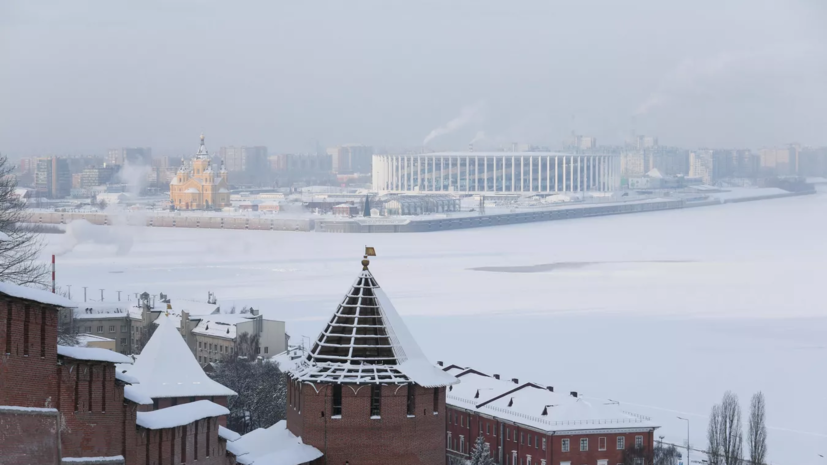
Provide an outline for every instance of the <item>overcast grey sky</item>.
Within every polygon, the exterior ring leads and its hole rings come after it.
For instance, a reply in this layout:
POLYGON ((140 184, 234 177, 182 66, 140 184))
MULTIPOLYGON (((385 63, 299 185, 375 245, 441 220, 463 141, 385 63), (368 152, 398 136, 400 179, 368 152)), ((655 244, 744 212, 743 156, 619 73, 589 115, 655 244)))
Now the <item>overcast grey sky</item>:
POLYGON ((88 153, 119 146, 152 146, 155 154, 193 152, 202 130, 212 150, 226 144, 267 145, 272 152, 310 150, 315 139, 326 145, 350 142, 397 146, 418 146, 433 129, 466 115, 454 132, 432 138, 432 148, 463 148, 481 130, 489 143, 514 141, 556 145, 572 130, 597 136, 600 143, 619 143, 632 131, 659 136, 662 144, 683 146, 756 147, 796 141, 810 145, 827 144, 827 3, 819 0, 571 1, 434 0, 382 1, 91 1, 0 1, 0 151, 11 154, 88 153))

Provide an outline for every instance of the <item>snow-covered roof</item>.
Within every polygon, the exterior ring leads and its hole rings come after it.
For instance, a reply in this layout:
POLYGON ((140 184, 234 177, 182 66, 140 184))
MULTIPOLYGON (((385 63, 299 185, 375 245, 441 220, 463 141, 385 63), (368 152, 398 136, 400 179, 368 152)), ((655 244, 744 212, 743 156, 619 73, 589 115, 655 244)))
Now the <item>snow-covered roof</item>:
POLYGON ((171 319, 162 313, 157 319, 158 327, 146 345, 132 368, 126 372, 130 375, 136 377, 140 382, 138 389, 147 396, 155 398, 199 396, 226 396, 237 395, 234 391, 210 379, 204 372, 171 319))
POLYGON ((554 392, 550 388, 531 383, 516 384, 512 381, 500 380, 475 370, 468 369, 457 375, 460 381, 459 385, 452 386, 446 397, 446 403, 451 406, 472 411, 549 432, 594 429, 653 429, 658 427, 648 418, 623 410, 622 406, 614 402, 586 399, 581 396, 576 397, 568 393, 554 392))
POLYGON ((122 382, 129 384, 140 384, 139 380, 133 376, 129 375, 126 370, 117 368, 120 364, 116 365, 116 379, 122 382))
POLYGON ((129 302, 86 302, 76 304, 74 311, 74 319, 102 319, 113 318, 113 319, 129 317, 133 319, 142 319, 142 312, 141 308, 130 304, 129 302))
POLYGON ((86 465, 108 465, 124 464, 124 457, 120 455, 116 456, 92 457, 64 457, 61 459, 61 463, 80 463, 86 465))
POLYGON ((77 303, 61 296, 47 291, 19 285, 8 282, 0 282, 0 293, 8 295, 12 297, 38 302, 44 304, 67 308, 77 307, 77 303))
POLYGON ((91 342, 115 342, 115 340, 108 338, 91 334, 81 333, 76 336, 78 343, 78 347, 85 347, 91 342))
POLYGON ((235 455, 237 463, 243 465, 259 464, 276 465, 297 465, 311 462, 324 454, 313 446, 303 444, 302 438, 294 436, 286 427, 286 421, 282 420, 267 429, 259 428, 244 435, 234 441, 227 442, 227 451, 235 455))
POLYGON ((215 417, 229 414, 229 410, 225 407, 207 400, 202 400, 169 407, 149 412, 138 412, 136 420, 137 425, 151 430, 170 428, 186 425, 201 419, 215 417))
POLYGON ((195 193, 195 194, 199 193, 199 190, 193 187, 192 187, 185 190, 184 193, 195 193))
POLYGON ((257 317, 251 314, 218 314, 199 316, 200 320, 194 329, 193 327, 192 333, 224 338, 235 340, 237 333, 237 324, 247 322, 257 317))
POLYGON ((654 178, 662 178, 664 177, 658 168, 654 168, 647 172, 646 175, 647 177, 654 178))
POLYGON ((129 357, 107 349, 100 348, 78 347, 74 347, 58 345, 57 350, 58 355, 72 358, 78 360, 97 361, 115 363, 131 363, 132 361, 129 357))
POLYGON ((174 299, 170 301, 175 312, 185 311, 192 315, 207 315, 219 312, 220 306, 218 303, 211 303, 200 301, 181 299, 174 299))
POLYGON ((219 425, 218 432, 219 437, 231 442, 241 438, 241 435, 223 426, 219 425))
MULTIPOLYGON (((218 191, 218 193, 229 193, 230 191, 228 189, 224 188, 220 188, 218 191)), ((217 180, 216 184, 218 182, 217 180)))
POLYGON ((365 265, 328 324, 318 337, 310 353, 302 360, 291 360, 288 353, 276 358, 280 366, 297 378, 309 382, 362 383, 404 383, 413 382, 424 387, 446 386, 459 382, 455 377, 443 371, 428 361, 391 302, 365 265))
POLYGON ((143 394, 134 386, 128 385, 124 387, 124 397, 128 400, 140 405, 152 405, 154 401, 150 397, 143 394))

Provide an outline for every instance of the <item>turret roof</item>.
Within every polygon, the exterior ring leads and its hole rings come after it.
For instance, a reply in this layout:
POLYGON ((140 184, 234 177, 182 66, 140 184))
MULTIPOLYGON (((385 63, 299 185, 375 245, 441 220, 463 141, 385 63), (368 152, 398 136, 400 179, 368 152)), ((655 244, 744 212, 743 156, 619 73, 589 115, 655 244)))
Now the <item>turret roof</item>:
POLYGON ((309 354, 299 360, 290 360, 289 354, 285 354, 278 359, 279 363, 296 377, 309 382, 361 383, 404 383, 413 382, 425 387, 438 387, 457 383, 458 379, 439 369, 428 361, 386 294, 365 265, 325 328, 318 337, 309 354))
POLYGON ((128 374, 138 379, 140 384, 134 387, 143 394, 153 398, 200 396, 228 396, 237 395, 234 391, 214 381, 207 376, 170 318, 162 313, 158 318, 159 322, 158 327, 142 351, 140 356, 133 366, 127 370, 128 374))

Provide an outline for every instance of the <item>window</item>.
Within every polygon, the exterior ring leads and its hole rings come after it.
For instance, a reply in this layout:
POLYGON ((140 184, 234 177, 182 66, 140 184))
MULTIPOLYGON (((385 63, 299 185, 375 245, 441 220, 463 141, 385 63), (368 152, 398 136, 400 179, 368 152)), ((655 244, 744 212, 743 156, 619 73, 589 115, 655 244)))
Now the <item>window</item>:
POLYGON ((528 455, 526 457, 526 465, 531 465, 532 461, 531 463, 531 457, 532 456, 528 455))
POLYGON ((120 338, 120 344, 122 345, 126 345, 127 341, 126 338, 120 338))
POLYGON ((490 423, 486 423, 486 434, 490 434, 490 423))
POLYGON ((512 464, 516 465, 517 463, 517 451, 512 451, 512 464))
POLYGON ((109 331, 110 333, 114 333, 116 332, 116 328, 115 325, 110 325, 109 327, 109 331))
POLYGON ((96 331, 98 333, 103 333, 103 328, 105 327, 101 326, 97 326, 96 331))
POLYGON ((625 447, 625 437, 621 436, 618 436, 616 442, 616 449, 619 450, 623 450, 625 447))
POLYGON ((46 320, 47 316, 45 308, 41 308, 40 323, 40 357, 45 359, 46 343, 46 320))
POLYGON ((517 440, 517 430, 515 430, 513 436, 513 440, 516 444, 517 440))
POLYGON ((224 351, 224 346, 219 346, 219 352, 223 353, 224 351))
POLYGON ((601 451, 605 451, 607 446, 606 445, 606 438, 604 437, 600 437, 598 440, 598 450, 601 451))
POLYGON ((546 449, 546 438, 543 438, 542 441, 542 450, 545 451, 546 449))
POLYGON ((92 327, 90 326, 86 326, 85 331, 87 333, 91 333, 92 331, 92 327))
POLYGON ((643 436, 639 435, 635 437, 635 447, 638 448, 638 449, 643 447, 643 436))
POLYGON ((569 452, 570 448, 570 440, 566 438, 567 439, 562 439, 561 448, 563 453, 564 452, 569 452))
POLYGON ((464 418, 461 414, 460 417, 460 426, 464 427, 465 426, 464 423, 464 418))
POLYGON ((127 327, 126 325, 121 325, 120 328, 121 333, 125 333, 128 332, 127 327))
POLYGON ((202 348, 202 342, 199 341, 198 344, 198 348, 202 348))
POLYGON ((264 348, 264 353, 267 354, 269 353, 269 348, 270 347, 266 346, 264 348))
POLYGON ((465 452, 465 448, 464 437, 463 435, 460 435, 459 440, 460 442, 459 451, 463 453, 465 452))
POLYGON ((174 398, 174 396, 171 400, 171 406, 175 406, 178 405, 178 398, 174 398))
POLYGON ((158 399, 153 399, 153 410, 158 410, 159 406, 159 402, 158 399))
POLYGON ((381 416, 381 384, 371 384, 371 417, 377 417, 381 416))
POLYGON ((588 451, 588 438, 581 438, 580 441, 580 451, 588 451))
POLYGON ((332 412, 333 416, 341 416, 342 412, 342 384, 334 384, 333 387, 332 412))
POLYGON ((447 432, 447 447, 450 451, 452 448, 452 444, 451 435, 451 431, 447 432))
POLYGON ((546 465, 546 461, 545 459, 541 459, 541 461, 540 465, 546 465))
POLYGON ((415 416, 415 386, 413 383, 409 383, 407 389, 407 415, 411 416, 415 416))
POLYGON ((641 458, 635 458, 634 461, 634 465, 643 465, 643 459, 641 458))
POLYGON ((528 446, 531 447, 532 445, 532 436, 530 433, 528 436, 528 446))
POLYGON ((534 443, 535 449, 539 448, 539 439, 535 434, 535 439, 534 443))

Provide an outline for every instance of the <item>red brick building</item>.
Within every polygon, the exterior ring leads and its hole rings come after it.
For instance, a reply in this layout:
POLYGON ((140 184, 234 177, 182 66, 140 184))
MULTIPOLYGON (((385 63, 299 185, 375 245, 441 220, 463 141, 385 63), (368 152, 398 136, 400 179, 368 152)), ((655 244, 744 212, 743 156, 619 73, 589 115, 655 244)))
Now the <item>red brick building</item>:
POLYGON ((616 403, 587 401, 576 393, 558 393, 550 386, 542 386, 532 383, 520 383, 518 379, 500 380, 498 375, 489 375, 473 369, 452 365, 443 369, 459 378, 460 384, 451 387, 447 395, 446 435, 445 440, 447 465, 460 464, 468 459, 478 437, 482 435, 497 463, 504 465, 613 465, 624 463, 625 455, 641 465, 654 446, 653 433, 656 427, 648 418, 624 411, 616 403))
POLYGON ((199 465, 234 465, 234 455, 226 452, 226 439, 220 437, 221 421, 228 412, 225 406, 232 391, 208 379, 177 331, 169 325, 178 342, 160 327, 147 346, 153 345, 171 363, 159 363, 160 369, 176 372, 166 379, 152 375, 152 370, 133 369, 131 358, 105 349, 57 346, 58 309, 73 307, 74 302, 47 292, 0 282, 0 465, 57 464, 68 459, 77 464, 178 465, 198 460, 199 465), (148 385, 142 388, 136 374, 147 374, 148 385), (209 383, 198 377, 192 368, 192 363, 209 383))
POLYGON ((363 260, 363 269, 308 353, 295 350, 275 357, 286 376, 289 384, 286 428, 294 435, 325 454, 311 463, 318 464, 401 465, 416 464, 442 465, 445 461, 445 393, 448 386, 457 383, 457 379, 433 365, 427 360, 388 298, 368 269, 369 261, 363 260))

